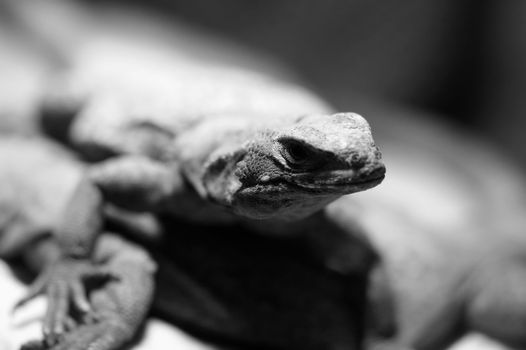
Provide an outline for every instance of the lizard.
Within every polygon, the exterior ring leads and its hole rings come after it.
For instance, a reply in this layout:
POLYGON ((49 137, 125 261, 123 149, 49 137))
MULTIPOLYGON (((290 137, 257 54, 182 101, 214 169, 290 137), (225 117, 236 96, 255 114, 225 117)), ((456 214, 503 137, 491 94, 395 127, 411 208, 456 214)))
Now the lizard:
MULTIPOLYGON (((155 142, 163 141, 188 127, 192 132, 184 138, 178 137, 177 142, 181 142, 179 149, 192 149, 191 143, 204 133, 215 131, 213 127, 221 123, 221 128, 226 126, 224 135, 234 137, 234 141, 225 152, 221 153, 214 149, 216 145, 226 145, 220 139, 221 135, 215 135, 199 157, 189 156, 198 159, 186 159, 187 179, 177 179, 178 169, 170 173, 163 169, 165 164, 148 159, 133 157, 115 162, 108 162, 102 167, 94 166, 94 173, 102 174, 102 178, 108 179, 105 172, 110 171, 110 182, 114 180, 126 186, 127 177, 124 181, 112 177, 122 175, 127 167, 139 172, 140 179, 139 190, 143 191, 139 196, 147 195, 147 201, 152 201, 150 188, 141 188, 148 184, 143 182, 144 178, 153 175, 153 181, 157 180, 156 176, 161 175, 160 181, 152 184, 164 192, 166 185, 182 187, 181 203, 182 209, 170 204, 169 211, 183 212, 185 216, 197 212, 197 219, 202 218, 204 212, 207 219, 238 220, 237 217, 214 209, 215 204, 204 209, 206 202, 196 201, 194 191, 187 192, 186 186, 190 183, 198 188, 199 195, 212 198, 212 192, 216 199, 226 199, 225 193, 215 193, 226 190, 227 179, 221 177, 228 176, 228 172, 234 172, 236 169, 227 169, 222 173, 198 174, 204 168, 200 163, 207 161, 206 166, 215 171, 222 171, 217 166, 227 162, 232 166, 239 163, 238 172, 234 176, 247 180, 244 196, 235 206, 243 212, 238 213, 247 216, 256 216, 260 221, 264 217, 274 215, 273 211, 277 211, 279 216, 283 216, 287 219, 296 219, 320 208, 328 201, 332 200, 345 193, 364 190, 377 184, 382 181, 384 169, 380 161, 380 155, 371 138, 369 127, 363 118, 355 114, 315 115, 300 115, 299 110, 312 112, 320 109, 323 104, 304 91, 269 81, 264 77, 244 73, 237 77, 234 70, 221 70, 207 69, 202 71, 194 66, 190 72, 192 77, 197 77, 196 72, 204 81, 197 80, 197 84, 181 99, 182 104, 178 111, 188 110, 188 101, 196 106, 199 101, 190 99, 211 83, 227 78, 227 84, 216 84, 210 93, 215 94, 220 89, 226 88, 227 96, 232 95, 234 103, 230 105, 232 101, 226 100, 226 106, 220 106, 224 103, 216 98, 210 101, 218 101, 220 105, 212 105, 208 107, 211 118, 204 118, 199 114, 207 112, 201 109, 192 112, 193 114, 181 119, 173 118, 177 122, 181 120, 180 124, 167 128, 163 125, 156 125, 152 122, 144 123, 132 123, 131 127, 140 132, 144 131, 147 137, 145 141, 154 143, 153 147, 147 144, 135 144, 139 151, 149 152, 154 159, 165 154, 151 154, 159 147, 155 142), (258 186, 257 179, 251 179, 250 167, 254 165, 258 166, 258 157, 269 162, 269 178, 264 179, 260 187, 279 188, 274 194, 286 194, 282 191, 287 185, 287 181, 301 183, 305 189, 294 195, 299 188, 291 188, 293 196, 281 198, 285 208, 281 211, 273 203, 274 199, 268 200, 265 196, 271 197, 274 193, 267 193, 261 198, 254 200, 249 187, 258 186), (321 178, 319 183, 309 184, 314 178, 309 179, 308 170, 322 170, 334 171, 342 181, 321 178), (240 154, 231 154, 234 146, 241 152, 249 140, 247 161, 242 163, 237 158, 240 154), (268 128, 261 130, 261 125, 250 123, 246 116, 253 116, 255 120, 264 120, 268 128), (295 162, 303 163, 298 174, 291 174, 290 167, 295 162), (255 89, 252 93, 243 93, 245 82, 254 85, 255 89), (320 183, 328 180, 326 191, 318 191, 320 183), (205 160, 213 149, 215 158, 212 162, 205 160), (271 120, 272 113, 278 111, 285 114, 271 120), (265 108, 269 93, 273 93, 269 107, 265 108), (335 138, 343 130, 348 130, 348 134, 335 138), (310 203, 303 201, 306 195, 312 197, 310 203), (328 137, 320 141, 321 132, 328 137), (200 119, 204 119, 203 125, 197 125, 200 119), (309 157, 306 162, 300 157, 309 157), (201 181, 206 175, 207 181, 201 181), (235 96, 241 92, 243 96, 235 96), (277 160, 279 164, 271 164, 277 160), (274 165, 274 172, 270 167, 274 165), (352 174, 354 179, 348 178, 352 174), (266 154, 260 152, 267 150, 266 154), (350 157, 347 161, 344 157, 350 157), (282 169, 278 169, 280 163, 282 169), (147 173, 141 173, 145 169, 147 173)), ((82 232, 95 226, 93 232, 98 231, 100 227, 100 204, 96 203, 90 208, 91 201, 97 196, 87 180, 80 182, 84 189, 88 188, 88 200, 82 201, 88 211, 94 208, 97 212, 92 215, 84 213, 80 215, 85 221, 78 225, 82 232)), ((65 330, 65 314, 47 316, 44 327, 47 339, 54 339, 65 330)), ((133 203, 143 204, 135 198, 128 200, 128 196, 117 193, 115 197, 117 203, 125 206, 133 203), (124 199, 119 201, 119 195, 124 199)), ((85 311, 88 307, 86 299, 82 298, 83 293, 76 293, 73 302, 77 308, 85 311)), ((303 231, 304 222, 297 225, 283 224, 293 234, 297 231, 303 231)), ((39 292, 42 285, 39 280, 29 295, 21 304, 39 292)), ((69 288, 61 288, 62 292, 78 291, 80 283, 74 281, 69 288)), ((361 268, 363 255, 362 249, 356 249, 358 254, 352 258, 354 265, 356 259, 361 268)), ((116 138, 111 145, 101 145, 104 153, 115 151, 112 146, 119 143, 116 138)), ((69 258, 64 265, 59 267, 61 273, 75 265, 69 258)), ((229 195, 228 202, 220 203, 224 206, 233 207, 235 196, 229 195)), ((53 294, 53 300, 61 303, 65 299, 63 295, 53 294)), ((54 281, 63 287, 64 279, 60 276, 54 281)), ((86 273, 86 267, 80 263, 77 267, 82 273, 86 273)), ((164 207, 164 198, 152 198, 164 207)), ((113 127, 107 128, 101 124, 101 130, 115 131, 113 127)), ((69 208, 75 211, 80 208, 70 204, 69 208)), ((68 232, 68 239, 76 236, 68 232)), ((91 135, 102 135, 98 131, 91 135)), ((116 130, 115 137, 119 135, 119 130, 116 130)), ((56 268, 57 264, 53 264, 51 268, 56 268)), ((186 72, 186 80, 190 77, 186 72)), ((47 272, 43 277, 50 276, 47 272)), ((145 94, 142 89, 139 94, 145 94)), ((146 202, 146 207, 152 204, 146 202)), ((56 105, 51 108, 57 110, 56 105)), ((97 149, 96 141, 93 145, 97 149)), ((145 209, 135 207, 131 209, 145 209)), ((71 217, 68 213, 64 217, 71 217)), ((60 308, 59 312, 66 311, 60 308)), ((56 288, 51 289, 56 293, 56 288)), ((323 216, 319 216, 323 222, 323 216)), ((88 151, 89 155, 94 154, 88 151)))
MULTIPOLYGON (((470 327, 489 334, 506 343, 520 345, 512 340, 521 337, 520 324, 513 320, 521 314, 520 300, 513 300, 506 306, 510 284, 521 282, 520 261, 522 243, 515 240, 508 241, 510 237, 503 232, 495 237, 494 232, 474 231, 468 217, 484 215, 489 221, 482 224, 496 230, 494 222, 502 219, 497 206, 492 208, 492 212, 480 212, 490 204, 476 198, 472 204, 464 203, 471 200, 467 193, 457 193, 455 199, 463 209, 457 214, 444 209, 435 211, 438 218, 410 218, 413 209, 405 213, 403 201, 396 200, 408 189, 401 180, 410 175, 404 167, 394 166, 393 172, 398 180, 388 185, 389 191, 395 191, 394 195, 380 191, 374 192, 357 200, 350 198, 339 199, 325 210, 332 216, 338 216, 347 222, 342 227, 354 227, 356 220, 366 227, 365 233, 372 236, 375 248, 380 250, 387 266, 397 308, 398 336, 401 343, 420 349, 440 349, 457 337, 464 327, 470 327), (459 226, 454 220, 465 220, 468 225, 454 235, 443 234, 440 230, 448 231, 459 226), (490 251, 481 256, 473 252, 483 247, 487 241, 492 242, 490 251), (479 307, 481 298, 486 300, 486 315, 479 307), (511 317, 503 324, 495 312, 511 317), (437 344, 425 344, 435 334, 437 344), (504 272, 511 266, 515 273, 511 276, 504 272), (451 326, 438 331, 437 325, 451 326), (398 204, 398 210, 394 210, 393 201, 398 204)), ((492 160, 491 164, 497 164, 498 155, 482 145, 473 142, 464 144, 468 153, 472 155, 479 151, 485 154, 483 163, 467 163, 457 170, 464 169, 468 177, 442 172, 453 167, 443 159, 451 160, 451 152, 446 151, 445 159, 435 154, 435 165, 420 170, 422 175, 441 173, 451 188, 464 188, 475 178, 488 186, 494 184, 493 175, 487 177, 488 171, 482 173, 488 158, 492 160)), ((502 163, 496 170, 506 177, 505 186, 500 186, 497 192, 491 195, 485 194, 493 206, 498 205, 499 198, 503 193, 514 194, 504 196, 507 202, 518 195, 521 182, 512 176, 513 170, 502 163)), ((425 125, 419 130, 425 139, 435 145, 448 136, 449 143, 457 137, 449 130, 443 130, 437 125, 425 125), (426 135, 424 130, 432 130, 433 135, 426 135)), ((66 336, 66 344, 71 345, 85 330, 93 331, 88 327, 79 329, 66 336)), ((400 141, 389 146, 390 159, 401 156, 400 141)), ((446 200, 451 200, 451 193, 442 188, 446 200)), ((434 203, 438 198, 425 203, 427 208, 434 203)), ((418 153, 413 153, 412 161, 418 161, 418 153)), ((417 138, 411 141, 421 145, 421 140, 417 138)), ((385 311, 381 307, 379 311, 382 318, 385 311)), ((514 203, 514 207, 521 208, 520 202, 514 203)), ((422 156, 429 156, 430 152, 424 152, 422 156)), ((403 159, 398 159, 399 164, 404 164, 403 159)), ((413 126, 418 125, 415 120, 413 126)))
MULTIPOLYGON (((488 218, 487 227, 481 227, 469 216, 465 217, 466 226, 451 225, 458 232, 465 229, 469 234, 462 234, 457 241, 444 237, 448 225, 441 231, 431 225, 425 226, 402 224, 396 214, 378 214, 378 204, 369 203, 363 211, 351 200, 345 198, 328 205, 324 212, 342 227, 348 227, 360 222, 366 226, 365 235, 373 233, 386 260, 390 284, 396 288, 398 294, 387 293, 389 298, 396 298, 395 303, 399 309, 399 331, 397 337, 387 340, 388 346, 394 346, 392 342, 420 349, 440 349, 448 345, 467 329, 477 330, 511 346, 522 346, 524 342, 521 330, 523 322, 523 300, 507 287, 524 280, 523 272, 521 244, 514 247, 503 238, 492 238, 499 247, 496 252, 487 252, 469 235, 487 237, 509 229, 490 222, 488 217, 494 217, 498 223, 503 219, 491 212, 490 205, 486 203, 487 214, 478 214, 488 218), (432 276, 428 292, 435 296, 440 290, 443 294, 435 300, 425 300, 424 288, 415 286, 420 277, 411 275, 410 264, 402 254, 414 255, 418 262, 414 269, 416 274, 428 274, 432 276), (414 244, 400 245, 400 250, 394 248, 396 244, 387 244, 378 236, 387 231, 403 236, 410 235, 414 244), (442 261, 449 252, 458 252, 459 256, 451 257, 449 263, 442 261), (407 284, 396 282, 398 273, 407 284), (453 266, 459 271, 447 272, 453 266), (499 319, 510 321, 500 324, 499 319), (416 310, 420 306, 427 311, 416 310)), ((382 283, 373 281, 372 294, 377 286, 380 290, 380 306, 374 306, 374 300, 371 308, 379 310, 379 318, 390 319, 383 314, 385 305, 381 300, 385 296, 382 283)), ((471 157, 475 154, 480 154, 482 148, 473 147, 471 157)), ((390 333, 396 325, 388 325, 386 333, 390 333)), ((457 185, 448 174, 449 185, 457 185)), ((474 184, 467 182, 463 186, 468 189, 474 184)), ((375 191, 377 196, 382 197, 382 191, 375 191)), ((489 177, 489 184, 495 185, 494 180, 489 177)), ((490 173, 482 167, 480 173, 490 173)), ((389 206, 386 211, 393 211, 393 206, 389 206)), ((517 230, 522 225, 518 224, 513 230, 517 230)), ((518 239, 513 236, 512 243, 518 239)), ((487 151, 486 158, 492 153, 487 151)), ((507 213, 502 217, 511 217, 507 213)), ((77 128, 77 135, 82 135, 77 128)))
MULTIPOLYGON (((367 121, 356 113, 336 113, 313 94, 298 85, 240 69, 224 67, 170 55, 142 54, 126 56, 126 46, 118 45, 100 49, 98 40, 73 53, 67 75, 73 84, 54 85, 53 96, 46 103, 44 125, 47 130, 69 130, 68 141, 89 160, 95 161, 79 184, 63 216, 64 222, 55 233, 63 251, 62 259, 49 267, 35 283, 21 305, 44 291, 50 300, 50 315, 44 322, 44 335, 50 342, 64 332, 70 300, 75 309, 89 312, 89 302, 80 292, 85 273, 91 276, 96 270, 89 260, 102 224, 102 209, 107 201, 126 210, 169 213, 173 216, 202 222, 240 222, 258 232, 273 235, 293 235, 304 231, 317 236, 333 230, 343 242, 330 247, 312 244, 321 260, 335 255, 322 250, 341 249, 341 261, 327 263, 333 268, 350 275, 363 263, 363 251, 340 230, 325 229, 333 226, 319 210, 342 195, 366 190, 379 184, 384 178, 385 169, 367 121), (149 67, 143 74, 137 69, 145 64, 149 67), (133 57, 128 64, 117 57, 133 57), (89 59, 96 52, 96 60, 89 59), (123 74, 123 69, 134 74, 123 74)), ((135 42, 129 48, 136 53, 135 42)))
MULTIPOLYGON (((74 229, 64 230, 59 237, 64 243, 65 259, 58 263, 58 275, 51 269, 43 275, 51 285, 47 290, 48 296, 60 300, 68 300, 70 295, 50 294, 54 286, 64 284, 63 269, 77 268, 81 279, 87 267, 82 259, 90 256, 95 235, 99 234, 103 196, 112 203, 129 210, 164 211, 178 217, 200 214, 213 223, 238 221, 258 232, 275 235, 294 235, 300 233, 322 236, 330 233, 330 223, 323 214, 312 215, 342 195, 368 189, 383 181, 384 169, 364 119, 354 114, 337 114, 330 116, 316 116, 303 117, 297 122, 274 129, 238 134, 237 143, 227 145, 227 151, 223 150, 225 137, 206 124, 188 133, 186 141, 206 140, 210 131, 220 138, 210 137, 213 142, 205 154, 198 158, 179 158, 179 162, 161 163, 148 158, 134 156, 111 160, 91 166, 89 179, 81 180, 64 215, 69 226, 71 221, 74 229), (337 137, 339 149, 330 143, 319 142, 321 133, 330 140, 335 134, 342 135, 342 129, 349 133, 343 140, 352 142, 342 144, 337 137), (141 191, 132 193, 133 186, 141 191), (224 209, 233 211, 234 215, 224 209)), ((349 247, 340 242, 334 247, 313 247, 318 248, 341 249, 348 261, 334 269, 348 269, 347 274, 363 264, 363 253, 354 240, 342 235, 349 247)), ((61 332, 65 309, 60 308, 52 319, 54 323, 45 325, 46 336, 54 337, 57 329, 61 332)), ((61 291, 66 293, 78 289, 79 282, 74 278, 71 285, 61 291)), ((41 292, 42 285, 37 283, 26 300, 41 292)), ((183 141, 181 149, 198 150, 183 141)), ((88 309, 76 299, 76 307, 88 309)), ((185 141, 185 134, 178 138, 185 141)))
MULTIPOLYGON (((395 290, 394 297, 400 313, 398 341, 409 346, 434 349, 441 348, 455 338, 461 328, 470 327, 491 335, 505 343, 520 344, 520 331, 521 303, 518 299, 516 306, 504 305, 504 310, 514 318, 508 325, 519 325, 506 330, 500 329, 498 311, 508 293, 505 288, 511 284, 502 278, 505 266, 511 266, 513 271, 518 271, 513 280, 520 282, 520 252, 509 253, 508 249, 501 248, 506 237, 502 237, 496 252, 487 252, 484 265, 476 266, 480 256, 471 251, 480 249, 479 233, 483 233, 484 240, 493 235, 487 231, 501 232, 502 228, 494 223, 509 219, 510 225, 520 227, 516 210, 525 207, 519 202, 516 207, 502 200, 503 181, 494 182, 495 167, 488 168, 488 163, 499 164, 498 168, 508 169, 507 165, 502 163, 499 156, 493 156, 489 162, 475 162, 471 160, 482 159, 492 153, 478 144, 472 145, 465 135, 452 135, 452 130, 440 133, 441 140, 428 131, 438 132, 437 125, 428 125, 418 128, 419 119, 400 119, 388 126, 398 131, 397 141, 386 148, 392 158, 407 166, 403 176, 396 176, 395 197, 383 196, 382 191, 375 191, 377 201, 369 203, 370 207, 360 211, 346 199, 329 206, 329 213, 336 209, 337 216, 348 217, 361 213, 350 221, 364 222, 368 228, 364 233, 371 234, 387 265, 389 278, 395 290), (438 217, 440 212, 447 212, 446 208, 456 208, 460 214, 463 208, 451 205, 461 203, 474 194, 464 190, 483 179, 480 192, 487 194, 490 200, 482 199, 474 207, 483 207, 482 211, 476 210, 477 216, 467 213, 460 221, 456 215, 446 215, 443 221, 431 219, 421 208, 427 208, 428 201, 415 201, 415 185, 438 174, 444 178, 441 182, 431 184, 454 189, 458 192, 445 191, 449 196, 439 208, 432 211, 438 217), (473 311, 474 301, 481 299, 483 295, 491 312, 483 314, 473 311), (427 172, 408 163, 408 155, 416 156, 420 163, 426 164, 433 170, 427 172), (422 288, 420 279, 410 274, 423 270, 419 275, 429 277, 431 291, 422 288), (439 307, 431 307, 434 301, 426 299, 429 294, 447 296, 436 303, 439 307), (417 139, 417 135, 426 135, 424 139, 415 140, 408 148, 401 147, 409 136, 417 139), (463 173, 470 173, 474 181, 459 182, 463 173), (480 218, 491 218, 495 220, 485 220, 482 228, 473 229, 474 224, 480 222, 480 218), (405 178, 413 179, 410 186, 401 186, 400 181, 405 178), (409 206, 403 222, 395 209, 403 211, 409 206), (387 232, 396 233, 394 242, 386 238, 387 232), (414 212, 419 214, 417 221, 422 223, 413 227, 410 223, 415 221, 414 212), (445 153, 441 158, 436 156, 436 145, 445 153), (438 332, 435 326, 440 324, 451 325, 438 332), (456 261, 465 256, 473 260, 469 263, 456 261), (459 252, 455 257, 444 258, 452 251, 459 252), (387 203, 380 214, 378 203, 387 203), (490 269, 501 270, 492 277, 490 269), (404 201, 391 199, 404 197, 412 198, 404 201), (417 258, 414 264, 405 255, 417 258), (445 235, 455 231, 455 238, 445 235), (459 283, 467 276, 468 283, 459 283), (436 265, 442 269, 428 269, 436 265), (491 278, 497 281, 491 286, 491 278), (420 208, 416 203, 425 203, 420 208), (501 213, 508 219, 501 219, 501 213), (437 333, 433 338, 428 335, 437 333), (443 283, 446 279, 452 283, 443 283), (414 176, 421 173, 423 177, 414 176), (493 188, 500 190, 491 192, 493 188)), ((515 169, 504 170, 497 178, 507 178, 515 169)), ((391 116, 393 110, 388 108, 380 113, 391 116)), ((430 187, 426 187, 420 193, 429 193, 430 187)), ((440 192, 428 196, 441 198, 440 192)))
MULTIPOLYGON (((309 247, 302 239, 254 236, 242 229, 229 226, 230 233, 221 238, 208 227, 185 225, 177 221, 166 232, 174 230, 180 234, 174 238, 175 246, 164 240, 161 244, 146 243, 143 235, 140 246, 126 238, 107 232, 103 233, 94 248, 94 260, 105 273, 119 274, 119 280, 107 282, 102 289, 93 289, 89 294, 97 320, 85 322, 82 317, 67 317, 67 332, 51 349, 108 349, 119 348, 134 338, 145 318, 153 298, 153 307, 166 318, 198 334, 251 346, 274 348, 291 348, 300 347, 308 349, 353 348, 359 346, 360 325, 355 322, 361 318, 364 292, 364 274, 358 273, 349 284, 327 270, 311 265, 308 254, 303 256, 301 246, 309 247), (152 281, 157 265, 159 266, 156 281, 152 281), (200 262, 203 256, 207 255, 207 265, 200 262)), ((62 148, 45 139, 34 139, 5 135, 0 140, 0 158, 4 167, 0 173, 0 179, 5 186, 0 194, 1 213, 0 258, 12 258, 22 254, 24 263, 37 272, 60 259, 60 248, 50 234, 59 223, 62 211, 82 174, 85 165, 62 148)), ((26 345, 24 349, 48 348, 49 343, 37 341, 26 345)))
MULTIPOLYGON (((396 194, 375 191, 355 201, 352 197, 340 199, 327 207, 325 214, 332 218, 351 234, 357 222, 365 227, 364 235, 372 237, 375 248, 380 250, 387 268, 390 287, 394 289, 398 327, 397 338, 400 343, 419 349, 442 349, 467 328, 486 333, 510 345, 520 346, 522 306, 520 296, 513 297, 514 289, 509 287, 522 280, 521 261, 523 243, 515 237, 510 237, 496 222, 503 219, 498 210, 499 195, 509 192, 513 196, 504 195, 507 202, 516 197, 520 199, 519 191, 521 182, 512 176, 513 170, 502 163, 497 171, 507 173, 506 186, 500 186, 497 192, 491 195, 486 191, 481 199, 471 199, 468 193, 451 193, 443 187, 444 197, 449 201, 453 197, 462 210, 458 213, 452 212, 448 213, 448 209, 436 210, 437 218, 413 218, 409 216, 414 209, 405 214, 404 202, 397 199, 409 189, 401 181, 403 177, 387 187, 396 194), (472 215, 487 217, 488 221, 482 224, 486 229, 481 231, 473 229, 470 219, 472 215), (459 226, 454 220, 466 221, 466 226, 459 226), (445 232, 456 228, 455 235, 450 235, 445 232), (487 252, 484 246, 490 242, 492 247, 487 252), (507 317, 507 323, 500 322, 500 317, 507 317), (492 203, 484 203, 490 198, 492 203)), ((436 154, 435 165, 421 170, 421 174, 440 174, 453 189, 465 188, 476 179, 486 186, 495 185, 494 177, 482 172, 488 159, 494 160, 490 164, 497 164, 496 155, 482 145, 472 142, 463 145, 468 153, 484 152, 483 163, 468 163, 456 169, 465 169, 451 174, 446 171, 454 167, 436 154)), ((435 146, 440 138, 454 140, 451 130, 441 130, 438 125, 427 126, 436 136, 424 135, 435 146)), ((80 328, 65 336, 65 344, 74 344, 74 340, 91 328, 80 328)), ((384 305, 374 305, 377 300, 372 295, 372 308, 377 308, 381 320, 386 321, 384 305)), ((390 160, 404 153, 394 143, 390 145, 390 160)), ((394 174, 409 176, 406 168, 394 166, 394 174)), ((433 201, 440 200, 440 196, 436 195, 426 205, 433 205, 433 201)), ((373 295, 378 284, 386 282, 373 281, 373 295)), ((445 158, 452 162, 451 152, 447 152, 445 158)), ((416 161, 418 153, 413 153, 412 161, 416 161)), ((398 159, 399 164, 404 164, 403 159, 398 159)), ((515 204, 520 209, 520 201, 515 204)), ((423 152, 426 158, 430 153, 423 152)))

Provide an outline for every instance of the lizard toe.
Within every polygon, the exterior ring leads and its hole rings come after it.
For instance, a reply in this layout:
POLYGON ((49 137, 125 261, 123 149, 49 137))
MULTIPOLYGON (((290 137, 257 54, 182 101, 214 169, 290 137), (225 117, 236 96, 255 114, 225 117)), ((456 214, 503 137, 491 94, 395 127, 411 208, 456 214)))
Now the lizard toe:
POLYGON ((49 301, 43 323, 43 334, 47 345, 50 346, 59 343, 61 338, 67 330, 71 328, 71 320, 76 319, 82 322, 92 320, 89 324, 97 321, 95 315, 91 315, 92 309, 88 297, 88 290, 99 288, 110 279, 118 279, 105 268, 92 264, 91 261, 75 259, 63 259, 50 266, 32 286, 28 295, 15 306, 15 310, 36 296, 44 293, 49 301))
POLYGON ((48 345, 52 345, 58 342, 63 333, 66 329, 66 324, 68 317, 68 310, 67 308, 69 300, 68 301, 67 285, 63 281, 50 286, 47 291, 48 303, 48 308, 47 308, 43 323, 43 333, 45 341, 48 345))

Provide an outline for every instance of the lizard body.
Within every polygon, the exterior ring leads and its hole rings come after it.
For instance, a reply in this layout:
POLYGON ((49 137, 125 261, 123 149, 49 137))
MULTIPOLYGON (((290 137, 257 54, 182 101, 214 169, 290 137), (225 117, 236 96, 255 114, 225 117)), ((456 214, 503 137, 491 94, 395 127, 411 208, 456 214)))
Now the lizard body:
POLYGON ((263 234, 292 235, 300 233, 320 237, 324 234, 335 235, 334 244, 322 245, 312 244, 314 255, 323 260, 337 250, 341 260, 329 266, 342 274, 352 274, 370 264, 362 249, 340 229, 331 230, 323 213, 311 216, 342 195, 365 190, 375 186, 383 180, 385 169, 365 118, 353 113, 335 113, 314 95, 299 86, 251 72, 192 61, 184 58, 140 56, 136 61, 120 43, 101 47, 96 38, 67 58, 67 79, 57 86, 45 104, 44 130, 67 130, 67 138, 85 158, 97 161, 80 181, 56 231, 62 252, 61 259, 44 271, 21 304, 44 291, 50 299, 50 315, 44 321, 44 335, 51 344, 64 332, 70 299, 73 308, 89 313, 88 300, 79 297, 76 292, 86 278, 98 274, 99 269, 88 262, 103 226, 103 209, 106 201, 129 211, 167 213, 173 216, 205 222, 239 222, 263 234))
MULTIPOLYGON (((508 294, 518 290, 512 286, 523 281, 522 262, 524 240, 503 231, 497 221, 503 217, 495 211, 503 186, 497 193, 485 192, 481 198, 492 200, 491 204, 460 197, 457 204, 464 209, 461 216, 447 208, 440 209, 441 196, 426 199, 426 208, 434 208, 441 219, 448 219, 442 222, 435 217, 410 217, 416 208, 397 199, 405 193, 404 179, 395 176, 393 183, 387 182, 387 192, 378 191, 362 195, 356 200, 349 197, 342 198, 329 206, 326 211, 328 216, 351 234, 356 234, 354 227, 358 224, 365 229, 359 231, 369 238, 374 248, 380 252, 383 263, 387 271, 388 284, 395 306, 395 323, 388 322, 387 328, 397 328, 397 339, 402 344, 410 344, 417 349, 442 348, 457 337, 461 329, 483 332, 511 345, 520 346, 522 302, 508 294), (485 215, 494 226, 483 224, 484 230, 474 227, 468 218, 470 214, 485 215), (452 327, 439 328, 440 324, 452 327), (452 229, 455 235, 448 234, 452 229)), ((495 186, 494 177, 479 173, 477 162, 461 165, 461 174, 448 179, 447 183, 453 188, 465 186, 477 179, 488 186, 495 186)), ((453 166, 450 152, 443 156, 437 156, 436 165, 421 169, 421 174, 436 174, 453 166)), ((173 311, 173 319, 182 321, 177 312, 181 308, 169 300, 171 288, 166 288, 167 296, 158 302, 162 309, 173 311)), ((27 174, 27 167, 15 179, 26 179, 23 188, 43 191, 27 174)), ((27 145, 25 154, 33 163, 45 153, 41 146, 32 151, 27 145)), ((402 158, 392 170, 395 175, 418 176, 407 172, 402 158)), ((73 332, 66 345, 85 331, 90 334, 100 334, 87 326, 73 332)), ((400 142, 389 148, 390 160, 400 156, 400 142)), ((513 187, 519 180, 509 177, 505 187, 513 191, 518 200, 520 196, 513 187)), ((385 305, 380 301, 378 313, 381 320, 391 319, 385 313, 385 305)), ((178 275, 168 268, 161 269, 167 281, 178 275)), ((440 133, 437 125, 433 130, 439 139, 451 133, 447 130, 440 133)), ((199 244, 211 240, 210 246, 218 245, 217 238, 208 237, 199 244)), ((474 144, 466 149, 473 155, 473 149, 482 150, 483 146, 474 144)), ((484 159, 499 157, 486 148, 484 159)), ((498 170, 513 174, 513 170, 503 164, 498 170)), ((191 243, 193 235, 183 234, 185 244, 191 243)), ((11 156, 12 168, 21 167, 25 163, 13 161, 11 156)), ((451 198, 449 192, 443 189, 445 201, 451 198)), ((19 142, 15 149, 22 149, 23 142, 19 142)), ((18 202, 10 200, 5 208, 18 202)), ((46 212, 55 206, 45 206, 46 212)), ((210 311, 206 307, 204 312, 210 316, 210 311)), ((8 184, 10 180, 8 176, 3 176, 8 184)), ((203 305, 201 298, 195 305, 203 305)), ((111 306, 116 301, 105 301, 111 306)), ((378 283, 373 277, 372 286, 378 283)), ((372 306, 377 301, 373 295, 372 306)), ((52 156, 48 161, 55 162, 52 156)), ((45 189, 48 196, 52 193, 45 189)), ((441 177, 450 177, 447 173, 441 177)), ((120 252, 129 248, 120 248, 120 252)), ((64 195, 63 202, 68 200, 64 195)), ((413 159, 418 153, 413 153, 413 159)), ((37 226, 43 222, 37 221, 37 226)))
MULTIPOLYGON (((103 288, 91 290, 89 298, 98 321, 85 324, 81 319, 68 320, 67 330, 72 333, 63 337, 52 349, 78 349, 91 346, 95 349, 119 348, 134 337, 145 318, 153 298, 154 310, 183 328, 209 338, 244 344, 252 347, 277 348, 335 349, 343 347, 358 347, 359 342, 367 266, 363 265, 368 248, 356 240, 356 274, 347 279, 335 274, 310 258, 309 238, 292 237, 287 239, 254 235, 239 226, 231 225, 218 237, 217 228, 175 221, 165 223, 165 233, 171 234, 153 244, 140 235, 141 246, 105 231, 94 247, 93 260, 104 271, 120 275, 119 280, 108 282, 103 288), (158 268, 155 296, 153 277, 156 264, 158 268)), ((0 192, 1 214, 18 212, 13 219, 0 222, 0 243, 3 258, 21 256, 36 273, 60 259, 60 249, 50 234, 60 223, 60 214, 74 190, 74 183, 80 181, 82 169, 87 166, 50 141, 5 135, 0 141, 0 158, 6 166, 0 174, 3 184, 17 192, 19 196, 10 196, 11 192, 0 192), (16 150, 22 151, 15 160, 12 156, 16 150)), ((26 345, 38 348, 47 345, 37 342, 26 345)))

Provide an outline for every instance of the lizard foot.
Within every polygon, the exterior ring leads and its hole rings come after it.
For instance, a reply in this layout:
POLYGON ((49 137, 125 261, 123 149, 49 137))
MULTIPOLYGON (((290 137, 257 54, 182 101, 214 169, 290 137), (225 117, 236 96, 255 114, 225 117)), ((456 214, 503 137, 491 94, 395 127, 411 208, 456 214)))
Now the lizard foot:
POLYGON ((87 296, 87 285, 91 285, 104 282, 116 277, 105 268, 101 266, 93 265, 90 261, 69 258, 65 258, 58 261, 46 269, 46 271, 40 275, 32 285, 27 295, 16 304, 14 310, 22 306, 40 294, 45 294, 48 300, 48 304, 43 323, 43 334, 46 343, 51 345, 57 342, 64 332, 72 328, 74 323, 71 317, 87 316, 89 317, 83 317, 89 321, 91 308, 87 296), (73 305, 74 309, 70 309, 70 305, 73 305))
POLYGON ((45 341, 33 341, 24 345, 20 350, 83 350, 87 349, 92 350, 115 350, 120 349, 132 339, 133 333, 124 322, 118 319, 113 320, 101 320, 97 323, 80 325, 72 331, 65 333, 55 344, 50 344, 45 341))

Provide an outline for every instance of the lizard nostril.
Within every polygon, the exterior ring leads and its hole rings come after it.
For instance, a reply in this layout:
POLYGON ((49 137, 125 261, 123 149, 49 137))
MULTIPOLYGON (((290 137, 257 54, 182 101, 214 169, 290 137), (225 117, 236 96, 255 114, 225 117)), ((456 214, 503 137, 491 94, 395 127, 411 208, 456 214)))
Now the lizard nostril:
POLYGON ((364 167, 367 162, 367 157, 365 156, 360 155, 357 153, 353 153, 355 154, 352 154, 349 160, 350 167, 355 170, 358 170, 364 167))

